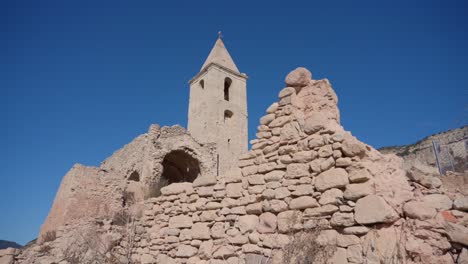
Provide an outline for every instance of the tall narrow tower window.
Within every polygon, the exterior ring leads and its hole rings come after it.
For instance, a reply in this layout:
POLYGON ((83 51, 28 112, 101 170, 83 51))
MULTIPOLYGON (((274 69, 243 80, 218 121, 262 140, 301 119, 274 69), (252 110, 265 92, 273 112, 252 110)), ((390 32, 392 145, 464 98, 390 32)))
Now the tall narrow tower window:
POLYGON ((224 100, 229 101, 229 90, 232 83, 232 80, 228 77, 226 77, 224 81, 224 100))
POLYGON ((202 80, 204 79, 200 80, 199 84, 202 89, 204 89, 204 80, 202 80))

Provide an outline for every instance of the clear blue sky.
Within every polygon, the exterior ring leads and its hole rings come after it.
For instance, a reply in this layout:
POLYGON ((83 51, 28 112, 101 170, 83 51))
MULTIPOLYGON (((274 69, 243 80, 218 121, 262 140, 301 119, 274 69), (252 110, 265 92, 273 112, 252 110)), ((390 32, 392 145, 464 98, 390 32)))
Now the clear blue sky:
POLYGON ((297 66, 304 66, 311 70, 315 79, 328 78, 337 92, 344 127, 362 140, 375 147, 412 143, 427 135, 468 124, 468 10, 466 1, 274 1, 132 1, 17 1, 0 2, 0 147, 0 238, 25 243, 35 237, 48 212, 62 177, 76 163, 97 166, 105 158, 140 134, 145 133, 152 122, 164 125, 181 124, 186 126, 189 88, 186 82, 198 72, 216 39, 218 30, 222 30, 226 45, 240 70, 248 74, 249 132, 252 140, 259 119, 270 104, 276 100, 286 74, 297 66))

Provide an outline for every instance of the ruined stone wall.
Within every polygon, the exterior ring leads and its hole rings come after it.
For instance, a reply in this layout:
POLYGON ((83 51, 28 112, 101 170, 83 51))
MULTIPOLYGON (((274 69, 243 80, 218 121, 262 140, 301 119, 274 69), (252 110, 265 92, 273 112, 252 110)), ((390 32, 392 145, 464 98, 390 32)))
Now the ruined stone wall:
POLYGON ((71 225, 89 218, 111 217, 130 205, 159 194, 159 189, 165 185, 160 185, 161 176, 163 172, 163 161, 165 156, 174 151, 181 151, 199 161, 201 175, 208 174, 214 174, 216 169, 215 148, 212 144, 201 145, 190 136, 185 129, 179 126, 165 127, 161 128, 157 125, 152 125, 147 133, 139 136, 103 162, 100 167, 89 167, 77 164, 64 176, 51 209, 40 231, 39 240, 46 232, 57 230, 60 226, 71 225), (132 178, 134 174, 138 176, 132 178))
MULTIPOLYGON (((329 247, 333 250, 324 262, 337 264, 426 263, 465 263, 468 259, 468 197, 464 193, 446 190, 439 179, 415 169, 406 175, 401 159, 394 155, 384 155, 358 140, 340 126, 336 96, 327 80, 312 80, 310 71, 300 68, 287 75, 286 86, 279 94, 279 102, 271 105, 261 119, 256 139, 252 141, 252 149, 238 160, 238 167, 222 175, 203 173, 192 182, 174 183, 162 188, 160 196, 146 199, 137 205, 143 205, 141 218, 136 215, 135 229, 130 233, 122 233, 129 225, 119 227, 113 219, 88 222, 99 238, 106 238, 112 250, 103 255, 117 256, 118 263, 215 263, 302 263, 310 261, 315 248, 329 247), (295 240, 298 234, 314 234, 318 234, 298 245, 295 240), (311 248, 302 248, 311 244, 311 248)), ((56 240, 36 246, 15 259, 22 263, 40 263, 39 259, 58 262, 66 252, 63 248, 80 235, 75 232, 82 229, 67 227, 56 240), (40 253, 45 246, 53 248, 49 253, 40 253)), ((169 148, 188 146, 179 139, 186 139, 184 130, 177 127, 162 129, 153 126, 150 133, 158 140, 151 140, 158 150, 166 134, 177 135, 169 148)), ((88 246, 84 252, 88 256, 97 249, 88 246)), ((128 163, 115 156, 116 165, 128 163)), ((115 161, 109 158, 108 165, 115 161)))
POLYGON ((146 201, 142 222, 147 230, 135 248, 134 260, 143 263, 250 263, 254 260, 288 263, 293 260, 284 258, 285 249, 292 241, 293 233, 321 229, 317 243, 332 245, 335 249, 329 260, 333 263, 454 263, 460 253, 460 249, 468 245, 466 223, 467 217, 466 198, 457 194, 446 195, 439 185, 435 184, 424 187, 418 182, 409 182, 402 167, 402 160, 394 155, 386 156, 359 141, 339 125, 339 112, 336 105, 337 99, 327 80, 314 81, 307 70, 299 69, 288 75, 286 82, 289 86, 279 93, 279 102, 271 105, 262 119, 251 151, 239 160, 239 169, 217 177, 212 176, 202 177, 192 183, 181 183, 170 185, 162 189, 162 196, 146 201), (458 232, 449 232, 450 227, 458 232))

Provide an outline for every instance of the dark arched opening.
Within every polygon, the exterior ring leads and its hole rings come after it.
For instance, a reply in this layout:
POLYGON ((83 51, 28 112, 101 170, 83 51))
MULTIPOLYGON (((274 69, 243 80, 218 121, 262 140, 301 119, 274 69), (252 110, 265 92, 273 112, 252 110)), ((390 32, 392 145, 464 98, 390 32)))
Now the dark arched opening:
POLYGON ((202 79, 199 83, 200 86, 203 90, 204 88, 204 80, 202 79))
POLYGON ((156 184, 152 189, 152 197, 156 197, 160 195, 160 190, 161 188, 173 183, 184 182, 193 182, 197 178, 200 173, 200 165, 198 160, 182 150, 176 150, 167 154, 164 158, 162 163, 163 167, 163 171, 161 176, 156 184))
POLYGON ((226 77, 224 81, 224 100, 229 101, 229 93, 230 87, 232 83, 232 79, 231 79, 228 77, 226 77))
POLYGON ((133 171, 135 172, 132 172, 128 178, 129 181, 134 181, 139 182, 140 180, 140 176, 138 172, 137 171, 133 171))

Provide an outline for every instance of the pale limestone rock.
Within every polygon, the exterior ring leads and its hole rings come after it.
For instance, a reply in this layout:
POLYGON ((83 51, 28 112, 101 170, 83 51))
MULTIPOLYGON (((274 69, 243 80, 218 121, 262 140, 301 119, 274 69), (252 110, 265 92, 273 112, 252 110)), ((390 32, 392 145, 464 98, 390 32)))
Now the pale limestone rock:
POLYGON ((249 214, 254 214, 258 215, 262 213, 262 203, 260 202, 252 204, 246 206, 245 209, 246 213, 249 214))
POLYGON ((372 178, 372 177, 367 169, 351 169, 349 172, 349 179, 351 183, 358 183, 365 182, 372 178))
POLYGON ((302 185, 297 185, 295 190, 291 193, 293 197, 294 196, 299 196, 310 195, 314 192, 313 187, 313 185, 309 184, 300 184, 302 185))
POLYGON ((241 206, 237 206, 239 207, 234 207, 230 209, 230 212, 231 214, 244 215, 247 213, 246 208, 247 207, 241 206))
POLYGON ((431 194, 423 197, 423 201, 437 210, 450 210, 452 207, 453 203, 451 199, 448 196, 440 194, 431 194))
POLYGON ((279 92, 278 96, 279 98, 283 98, 291 95, 296 93, 295 89, 292 87, 287 87, 283 89, 279 92))
POLYGON ((361 242, 364 259, 371 263, 387 263, 392 260, 398 260, 399 258, 398 254, 402 253, 405 251, 402 244, 400 240, 400 231, 398 227, 382 227, 382 228, 371 231, 361 238, 361 242))
POLYGON ((270 114, 276 112, 278 108, 278 103, 276 102, 274 103, 273 103, 267 108, 266 112, 270 114))
POLYGON ((312 76, 311 72, 305 68, 301 67, 299 67, 294 70, 290 72, 287 76, 285 80, 286 85, 299 88, 306 86, 311 82, 312 76))
POLYGON ((290 196, 291 194, 291 192, 285 187, 280 187, 275 190, 275 198, 278 199, 283 199, 290 196))
POLYGON ((306 163, 311 161, 316 157, 316 153, 313 151, 302 151, 295 153, 293 156, 293 162, 302 163, 306 163))
POLYGON ((212 196, 214 192, 214 188, 211 186, 203 186, 198 188, 197 193, 200 197, 208 197, 212 196))
MULTIPOLYGON (((275 194, 276 194, 275 190, 271 189, 267 189, 262 193, 262 198, 269 200, 273 199, 275 198, 275 194)), ((268 188, 268 186, 266 187, 268 188)))
POLYGON ((247 232, 251 232, 255 230, 257 225, 259 221, 259 217, 255 215, 242 215, 244 216, 240 216, 238 220, 237 225, 241 233, 244 234, 247 232))
POLYGON ((230 236, 227 238, 229 243, 235 245, 243 245, 248 243, 249 242, 248 237, 240 234, 237 235, 232 237, 233 236, 230 236))
POLYGON ((284 142, 284 141, 288 141, 295 140, 299 139, 300 135, 300 131, 301 129, 298 123, 296 122, 291 122, 293 123, 288 123, 283 126, 280 130, 280 140, 284 142))
POLYGON ((363 263, 362 248, 362 246, 360 245, 352 245, 347 248, 347 260, 351 263, 363 263))
POLYGON ((233 246, 227 245, 229 246, 222 246, 219 248, 213 253, 213 257, 216 258, 220 258, 225 259, 232 256, 235 256, 235 249, 233 246))
POLYGON ((468 196, 463 196, 465 197, 458 198, 454 200, 453 205, 455 209, 463 211, 468 211, 468 196))
POLYGON ((209 239, 211 238, 210 233, 210 229, 206 223, 194 223, 191 229, 191 235, 193 239, 197 239, 204 240, 209 239))
POLYGON ((141 263, 144 264, 150 264, 155 263, 155 260, 153 256, 149 254, 142 254, 141 258, 140 259, 141 263))
POLYGON ((267 125, 272 122, 275 118, 275 114, 268 114, 260 118, 260 123, 263 125, 267 125))
POLYGON ((318 207, 319 205, 315 199, 309 196, 300 196, 302 197, 295 198, 291 200, 289 205, 290 209, 294 210, 299 209, 304 209, 309 208, 318 207))
POLYGON ((261 173, 266 173, 271 171, 275 169, 276 165, 276 163, 274 162, 270 162, 268 163, 260 164, 258 167, 258 172, 261 173))
POLYGON ((226 185, 226 196, 232 198, 237 198, 242 197, 242 190, 243 192, 242 184, 240 183, 231 183, 226 185))
POLYGON ((318 191, 322 191, 333 188, 340 188, 344 187, 349 183, 348 178, 348 174, 344 169, 340 168, 334 168, 336 169, 331 169, 327 171, 323 172, 317 176, 315 182, 315 186, 318 191))
POLYGON ((169 227, 172 228, 188 228, 192 227, 193 224, 192 219, 191 217, 184 215, 179 215, 177 216, 171 217, 169 220, 169 227))
POLYGON ((333 150, 331 146, 332 145, 326 145, 324 146, 320 148, 319 148, 318 152, 318 156, 324 158, 326 158, 332 156, 333 152, 333 150))
POLYGON ((208 186, 215 185, 217 182, 216 177, 213 175, 202 175, 204 176, 197 177, 193 182, 193 187, 208 186))
POLYGON ((277 216, 269 212, 265 212, 259 216, 259 223, 257 227, 257 231, 260 233, 273 233, 276 231, 277 223, 277 216))
POLYGON ((216 212, 216 210, 211 210, 207 211, 203 211, 200 216, 200 221, 214 221, 218 216, 216 212))
POLYGON ((338 247, 334 253, 330 261, 331 264, 347 264, 349 263, 347 259, 347 250, 343 248, 338 247))
POLYGON ((352 163, 352 162, 351 158, 347 157, 343 157, 345 158, 340 158, 336 159, 336 166, 339 167, 347 167, 351 165, 352 163))
POLYGON ((192 192, 193 188, 192 183, 183 182, 181 183, 173 183, 169 185, 162 188, 161 187, 161 192, 162 194, 167 196, 172 195, 176 195, 185 192, 192 192))
POLYGON ((280 200, 271 200, 269 203, 269 204, 271 211, 277 213, 285 211, 288 209, 288 206, 284 201, 280 200))
POLYGON ((292 119, 288 116, 281 116, 276 118, 269 124, 270 129, 271 128, 281 127, 283 126, 291 120, 292 119))
POLYGON ((458 260, 457 264, 468 264, 468 250, 467 248, 463 248, 458 258, 458 260))
POLYGON ((468 227, 448 222, 445 222, 444 225, 445 230, 451 242, 459 243, 465 246, 468 246, 468 227))
POLYGON ((308 145, 310 149, 319 148, 317 147, 322 147, 325 143, 323 136, 316 134, 314 134, 308 137, 308 145))
POLYGON ((392 207, 388 205, 382 197, 375 195, 370 195, 360 199, 356 202, 355 211, 355 219, 357 223, 362 224, 385 223, 390 223, 395 221, 398 217, 398 215, 392 207))
POLYGON ((347 227, 343 229, 343 233, 345 234, 356 235, 363 235, 369 232, 371 230, 367 227, 363 226, 350 226, 352 227, 347 227))
POLYGON ((251 166, 245 167, 241 169, 242 175, 245 176, 256 174, 258 171, 258 166, 255 165, 251 166))
POLYGON ((210 210, 218 209, 222 208, 222 207, 221 203, 215 202, 209 202, 205 205, 205 209, 210 210))
POLYGON ((253 175, 251 175, 247 177, 247 179, 250 185, 255 185, 264 184, 266 183, 263 175, 257 174, 253 175))
POLYGON ((355 222, 354 219, 354 214, 352 213, 347 213, 337 212, 335 213, 334 213, 330 221, 330 223, 332 226, 339 227, 344 227, 353 226, 355 222))
POLYGON ((333 157, 330 157, 328 158, 324 161, 320 163, 320 171, 325 171, 331 168, 335 165, 335 161, 333 157))
POLYGON ((242 246, 242 251, 245 253, 253 253, 258 254, 262 253, 262 252, 261 248, 256 245, 252 244, 246 244, 242 246))
MULTIPOLYGON (((309 135, 313 134, 323 129, 328 122, 327 118, 325 117, 321 114, 317 112, 312 112, 304 121, 304 132, 309 135)), ((310 140, 309 143, 310 145, 310 140)))
POLYGON ((307 164, 299 163, 293 163, 288 165, 287 164, 285 177, 288 178, 298 178, 306 176, 310 175, 308 170, 309 166, 307 164))
POLYGON ((196 253, 197 255, 198 250, 197 248, 187 245, 182 245, 184 244, 180 245, 177 248, 176 256, 178 257, 182 257, 186 258, 194 256, 196 253))
POLYGON ((335 246, 337 243, 338 232, 336 230, 332 229, 330 230, 324 230, 320 231, 319 235, 317 236, 316 241, 318 244, 323 246, 328 245, 335 246))
POLYGON ((284 171, 280 170, 275 170, 267 173, 264 178, 266 182, 277 181, 281 180, 284 177, 285 173, 284 171))
POLYGON ((356 245, 360 244, 360 238, 355 235, 341 235, 341 234, 337 236, 337 244, 339 247, 343 247, 345 248, 352 245, 356 245))
POLYGON ((259 233, 255 232, 251 233, 250 233, 248 237, 249 237, 249 241, 254 244, 256 244, 260 242, 259 233))
POLYGON ((299 228, 302 221, 302 213, 299 211, 286 211, 279 213, 277 217, 278 225, 278 229, 280 233, 286 233, 296 229, 299 228))
POLYGON ((331 215, 339 210, 340 209, 336 206, 329 204, 323 206, 315 208, 309 208, 304 211, 304 216, 307 217, 313 217, 320 216, 331 215))
POLYGON ((404 212, 407 217, 414 218, 421 220, 431 219, 432 218, 436 215, 436 211, 433 207, 428 204, 424 202, 416 201, 411 201, 407 203, 406 203, 403 208, 404 212))
POLYGON ((341 149, 344 155, 348 157, 360 156, 365 153, 366 149, 364 144, 360 142, 352 136, 346 135, 344 141, 341 146, 341 149))
POLYGON ((343 197, 343 193, 341 190, 334 188, 324 191, 320 197, 319 202, 322 205, 331 204, 335 205, 339 204, 343 197))
POLYGON ((354 201, 360 198, 364 197, 373 193, 373 190, 372 185, 370 181, 366 181, 368 182, 360 183, 350 184, 346 186, 346 189, 344 193, 344 198, 349 200, 353 200, 354 201))
POLYGON ((224 223, 220 222, 216 222, 211 228, 211 232, 210 232, 212 237, 215 238, 221 238, 225 237, 225 227, 224 223))

